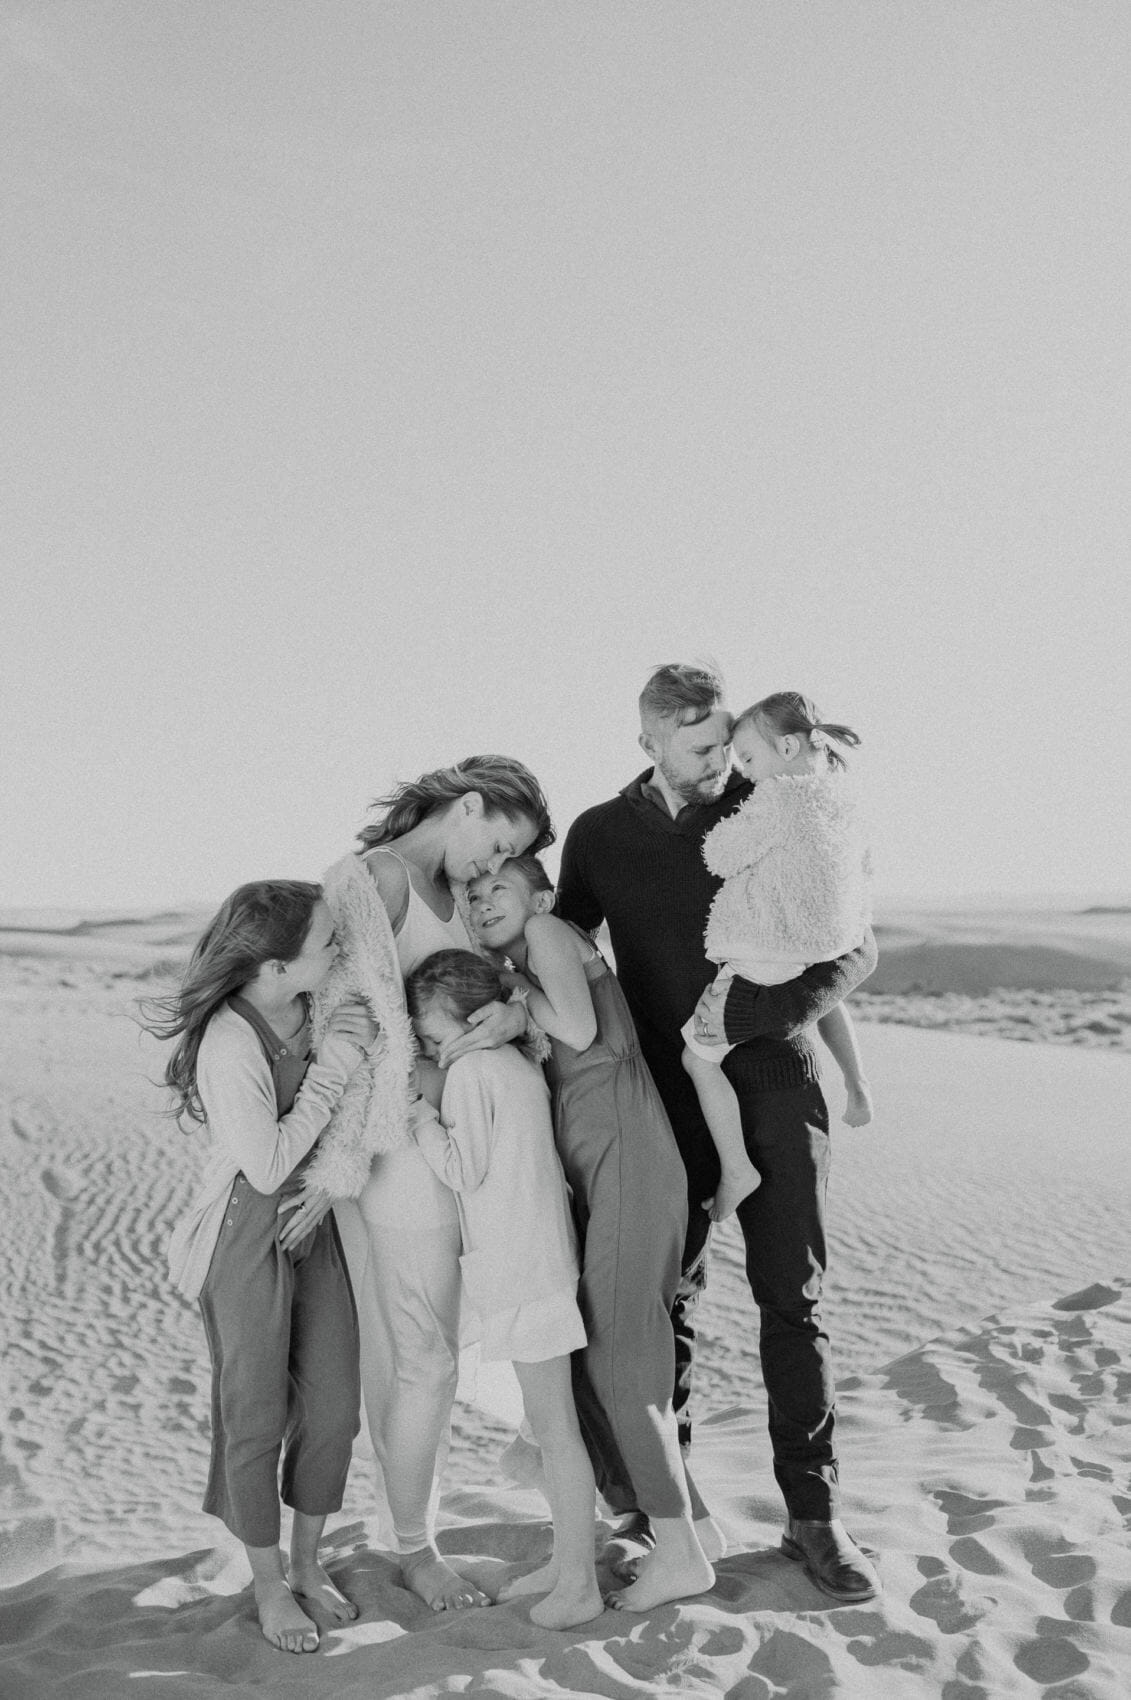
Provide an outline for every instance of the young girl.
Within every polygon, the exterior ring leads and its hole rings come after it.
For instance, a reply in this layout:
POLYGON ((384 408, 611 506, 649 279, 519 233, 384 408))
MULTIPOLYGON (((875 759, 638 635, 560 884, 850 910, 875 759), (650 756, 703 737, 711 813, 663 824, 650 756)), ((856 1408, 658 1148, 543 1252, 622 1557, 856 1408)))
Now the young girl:
MULTIPOLYGON (((464 1053, 445 1072, 420 1064, 421 1084, 442 1121, 415 1119, 413 1134, 429 1167, 457 1195, 463 1251, 460 1261, 465 1293, 480 1320, 482 1358, 513 1361, 529 1419, 542 1450, 554 1533, 554 1555, 546 1569, 511 1586, 510 1592, 546 1592, 531 1610, 532 1622, 559 1630, 598 1616, 603 1608, 593 1561, 594 1477, 580 1432, 571 1392, 569 1353, 585 1345, 585 1329, 576 1303, 577 1267, 564 1180, 554 1148, 547 1089, 540 1071, 511 1044, 464 1053)), ((473 952, 447 948, 427 958, 406 980, 407 1006, 425 1059, 436 1060, 443 1046, 471 1032, 470 1015, 502 997, 500 977, 492 965, 473 952)))
MULTIPOLYGON (((709 869, 725 881, 713 901, 704 938, 707 956, 723 965, 710 991, 721 992, 735 975, 765 986, 790 981, 815 962, 832 960, 859 945, 869 922, 867 855, 860 839, 855 802, 842 777, 845 762, 829 741, 854 747, 861 741, 851 727, 824 723, 812 702, 797 692, 776 692, 739 715, 731 731, 734 754, 756 791, 735 812, 718 823, 703 842, 703 855, 709 869)), ((703 1204, 714 1221, 725 1219, 761 1182, 746 1150, 736 1095, 720 1064, 730 1047, 697 1039, 692 1018, 685 1025, 683 1063, 693 1081, 720 1160, 721 1177, 717 1192, 703 1204)), ((845 1123, 858 1127, 871 1120, 872 1105, 850 1017, 841 1004, 817 1023, 842 1072, 848 1093, 845 1123)))
POLYGON ((338 953, 332 919, 317 884, 273 880, 244 885, 228 898, 200 937, 178 994, 157 1003, 164 1020, 149 1028, 159 1039, 179 1039, 165 1072, 179 1115, 208 1125, 214 1149, 201 1192, 169 1243, 170 1270, 179 1291, 200 1303, 212 1364, 212 1457, 203 1509, 218 1516, 246 1547, 262 1633, 276 1648, 295 1653, 315 1651, 320 1632, 300 1599, 334 1623, 358 1615, 318 1562, 317 1550, 327 1513, 339 1509, 359 1417, 358 1341, 354 1307, 336 1227, 328 1217, 288 1251, 278 1244, 282 1217, 300 1170, 377 1030, 361 1005, 339 1009, 315 1057, 310 1052, 309 996, 323 981, 338 953), (280 1554, 279 1462, 282 1454, 282 1501, 293 1509, 289 1581, 280 1554))
POLYGON ((555 1140, 571 1189, 581 1248, 580 1302, 589 1342, 575 1363, 575 1398, 603 1496, 617 1511, 644 1513, 655 1547, 638 1564, 632 1585, 610 1599, 617 1607, 640 1611, 711 1588, 724 1543, 684 1466, 672 1405, 674 1341, 669 1313, 679 1280, 686 1221, 686 1176, 671 1127, 639 1048, 634 1026, 618 982, 588 935, 553 915, 554 889, 536 856, 520 856, 471 884, 468 895, 472 924, 481 943, 513 963, 519 985, 527 987, 530 1016, 550 1037, 555 1140))

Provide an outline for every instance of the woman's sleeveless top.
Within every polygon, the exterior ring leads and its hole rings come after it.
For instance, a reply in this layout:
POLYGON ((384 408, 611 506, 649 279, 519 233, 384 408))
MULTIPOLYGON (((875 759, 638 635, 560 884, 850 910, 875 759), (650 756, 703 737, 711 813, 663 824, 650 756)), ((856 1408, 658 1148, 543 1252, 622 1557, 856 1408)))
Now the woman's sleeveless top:
POLYGON ((446 921, 437 917, 413 886, 409 864, 390 846, 375 847, 395 857, 404 869, 408 883, 408 907, 394 939, 402 977, 407 977, 423 960, 437 951, 452 948, 471 950, 475 949, 457 908, 453 908, 452 916, 446 921))

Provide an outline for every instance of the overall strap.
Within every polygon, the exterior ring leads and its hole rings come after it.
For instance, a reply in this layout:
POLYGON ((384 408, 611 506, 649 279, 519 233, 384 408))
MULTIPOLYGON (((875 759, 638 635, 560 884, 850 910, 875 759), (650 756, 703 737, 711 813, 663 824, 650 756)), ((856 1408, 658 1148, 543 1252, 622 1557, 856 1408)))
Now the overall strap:
POLYGON ((232 994, 228 1001, 233 1010, 249 1023, 259 1040, 270 1068, 275 1091, 277 1115, 281 1117, 290 1112, 308 1066, 308 1059, 295 1056, 254 1006, 237 994, 232 994))

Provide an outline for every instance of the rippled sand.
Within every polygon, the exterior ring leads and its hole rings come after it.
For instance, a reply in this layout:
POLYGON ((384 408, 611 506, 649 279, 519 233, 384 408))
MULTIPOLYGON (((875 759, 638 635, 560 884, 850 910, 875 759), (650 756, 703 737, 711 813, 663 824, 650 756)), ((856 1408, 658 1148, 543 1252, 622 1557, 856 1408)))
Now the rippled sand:
MULTIPOLYGON (((837 1354, 846 1512, 857 1534, 880 1553, 886 1594, 862 1608, 835 1608, 775 1551, 781 1511, 770 1473, 753 1318, 733 1227, 718 1232, 703 1320, 695 1466, 734 1543, 711 1594, 631 1621, 609 1614, 565 1636, 537 1631, 517 1604, 438 1624, 400 1585, 392 1559, 375 1549, 367 1466, 360 1457, 330 1542, 337 1570, 364 1608, 358 1625, 329 1636, 316 1659, 288 1660, 266 1648, 254 1624, 238 1549, 198 1508, 207 1457, 208 1367, 198 1319, 164 1281, 164 1238, 194 1183, 200 1144, 156 1116, 158 1052, 132 1025, 130 1000, 160 981, 145 976, 182 946, 196 919, 169 917, 125 930, 17 937, 17 954, 0 955, 0 1182, 6 1202, 0 1273, 4 1384, 0 1410, 0 1693, 9 1696, 221 1695, 254 1690, 345 1695, 608 1695, 676 1691, 716 1695, 970 1700, 1041 1691, 1116 1700, 1131 1664, 1131 1569, 1122 1520, 1131 1513, 1131 1304, 1126 1224, 1130 1066, 1124 1054, 861 1023, 878 1115, 870 1130, 836 1129, 826 1316, 837 1354)), ((458 1409, 443 1541, 489 1586, 538 1553, 546 1537, 541 1500, 504 1484, 495 1464, 507 1427, 488 1400, 458 1409)))

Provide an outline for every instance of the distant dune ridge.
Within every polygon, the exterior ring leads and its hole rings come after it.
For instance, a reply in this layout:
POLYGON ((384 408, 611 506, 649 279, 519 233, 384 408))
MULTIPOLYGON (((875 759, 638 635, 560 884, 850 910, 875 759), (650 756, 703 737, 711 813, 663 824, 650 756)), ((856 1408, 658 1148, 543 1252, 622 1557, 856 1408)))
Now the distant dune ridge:
MULTIPOLYGON (((0 1185, 9 1204, 0 1250, 0 1692, 9 1700, 73 1693, 87 1700, 211 1697, 266 1688, 279 1695, 613 1697, 670 1691, 786 1700, 986 1700, 1043 1693, 1073 1700, 1124 1700, 1131 1663, 1131 1284, 1126 1225, 1129 1061, 1100 1034, 1057 1046, 861 1022, 878 1108, 874 1129, 835 1129, 827 1319, 837 1354, 846 1518, 878 1555, 886 1593, 868 1606, 837 1609, 776 1551, 782 1511, 770 1470, 752 1310, 733 1224, 718 1233, 704 1305, 695 1472, 733 1543, 710 1594, 631 1620, 610 1613, 564 1636, 536 1630, 519 1603, 439 1621, 400 1587, 394 1560, 376 1548, 368 1461, 360 1448, 342 1514, 331 1522, 332 1566, 363 1608, 359 1623, 325 1636, 322 1653, 302 1661, 274 1653, 257 1633, 240 1549, 198 1509, 207 1460, 208 1366, 197 1314, 170 1291, 163 1266, 166 1232, 192 1190, 203 1143, 158 1117, 160 1050, 134 1026, 132 1006, 190 946, 203 911, 108 917, 62 914, 38 928, 25 915, 0 932, 0 1185)), ((546 1550, 542 1500, 504 1483, 496 1463, 506 1432, 496 1401, 469 1381, 457 1417, 441 1544, 488 1588, 546 1550)), ((886 960, 906 950, 1056 951, 1068 934, 985 921, 981 938, 960 936, 971 921, 899 916, 886 960)), ((1076 917, 1065 954, 1122 964, 1127 914, 1076 917)), ((1042 991, 877 993, 936 1005, 964 997, 1009 1012, 1009 997, 1108 996, 1079 986, 1042 991)), ((827 1081, 835 1126, 841 1091, 827 1081)))

